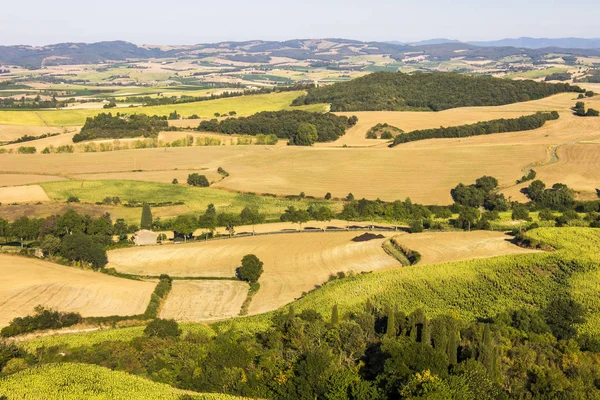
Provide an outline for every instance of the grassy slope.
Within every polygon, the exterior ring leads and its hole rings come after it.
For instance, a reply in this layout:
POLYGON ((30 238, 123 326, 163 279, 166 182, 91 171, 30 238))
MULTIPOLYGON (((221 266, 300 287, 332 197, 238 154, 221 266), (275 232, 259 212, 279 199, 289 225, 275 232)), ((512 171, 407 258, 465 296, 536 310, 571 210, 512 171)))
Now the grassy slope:
MULTIPOLYGON (((29 125, 72 126, 83 125, 87 117, 94 116, 102 112, 114 112, 143 113, 151 115, 167 115, 175 110, 184 117, 194 114, 204 118, 213 117, 214 113, 227 113, 235 110, 239 116, 247 116, 262 111, 274 111, 289 108, 290 102, 302 93, 295 90, 295 92, 287 92, 219 99, 206 101, 173 105, 145 107, 139 107, 128 109, 111 110, 93 109, 72 109, 29 111, 0 111, 0 125, 29 125)), ((325 111, 325 105, 318 104, 300 108, 311 111, 325 111)))
POLYGON ((98 366, 82 364, 65 363, 63 364, 50 364, 39 367, 35 367, 0 379, 0 395, 6 395, 10 400, 23 399, 50 399, 77 400, 83 398, 101 400, 99 399, 113 400, 180 399, 182 395, 187 394, 191 395, 193 399, 220 400, 228 399, 232 400, 241 398, 233 396, 217 394, 198 394, 173 388, 169 385, 153 382, 140 377, 98 366))
POLYGON ((185 185, 136 181, 124 181, 108 180, 106 181, 87 181, 83 184, 79 181, 68 181, 45 183, 41 185, 50 198, 54 200, 65 201, 71 196, 78 197, 81 201, 94 203, 101 201, 107 197, 119 197, 123 203, 132 200, 140 202, 170 202, 183 201, 190 212, 203 212, 210 203, 214 204, 218 211, 239 212, 246 206, 258 207, 261 212, 271 217, 279 217, 289 205, 306 208, 309 203, 317 202, 333 206, 334 212, 339 209, 331 202, 312 200, 293 200, 248 194, 242 194, 219 189, 190 187, 185 185))

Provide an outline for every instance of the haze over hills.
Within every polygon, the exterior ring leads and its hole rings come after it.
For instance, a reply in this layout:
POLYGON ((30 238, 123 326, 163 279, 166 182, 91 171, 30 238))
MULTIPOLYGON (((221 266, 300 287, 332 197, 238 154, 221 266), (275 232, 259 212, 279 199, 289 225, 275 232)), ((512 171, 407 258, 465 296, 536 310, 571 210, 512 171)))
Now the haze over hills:
POLYGON ((0 65, 20 66, 32 69, 54 65, 86 64, 155 58, 176 58, 195 59, 213 56, 220 56, 233 61, 257 63, 268 63, 272 57, 286 58, 296 60, 316 60, 326 62, 334 62, 361 55, 387 55, 394 60, 401 61, 408 55, 420 52, 431 61, 443 61, 460 56, 467 60, 489 59, 496 60, 511 56, 526 56, 534 60, 539 59, 550 53, 556 52, 581 56, 600 56, 600 39, 534 39, 530 38, 506 39, 495 42, 464 43, 454 40, 440 38, 408 44, 399 42, 366 42, 344 39, 298 39, 279 42, 262 40, 178 46, 141 46, 127 42, 119 41, 91 43, 63 43, 38 47, 24 45, 14 46, 0 46, 0 65))

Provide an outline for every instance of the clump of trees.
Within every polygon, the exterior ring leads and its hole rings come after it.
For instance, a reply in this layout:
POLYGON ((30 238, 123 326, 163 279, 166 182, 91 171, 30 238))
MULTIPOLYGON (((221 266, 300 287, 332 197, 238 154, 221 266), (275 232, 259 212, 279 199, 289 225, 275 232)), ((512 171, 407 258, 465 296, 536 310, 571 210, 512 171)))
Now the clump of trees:
POLYGON ((127 115, 118 113, 114 116, 110 113, 101 113, 94 117, 88 117, 83 127, 79 133, 73 136, 73 142, 79 142, 87 140, 100 139, 114 139, 138 137, 156 137, 160 131, 169 129, 167 118, 159 116, 148 116, 144 114, 139 114, 127 115))
POLYGON ((572 75, 570 73, 566 72, 560 72, 558 73, 553 73, 549 75, 544 79, 546 82, 551 81, 568 81, 572 79, 572 75))
POLYGON ((546 188, 545 183, 539 180, 535 180, 525 189, 525 193, 530 200, 539 208, 543 208, 562 211, 572 209, 575 203, 574 198, 576 193, 566 185, 559 183, 554 184, 551 188, 546 188))
POLYGON ((187 181, 188 185, 192 186, 203 187, 209 187, 210 183, 205 175, 201 175, 197 173, 193 173, 188 175, 187 181))
POLYGON ((480 122, 474 124, 451 127, 444 127, 414 131, 404 134, 395 136, 392 146, 413 141, 437 138, 458 138, 498 133, 522 131, 532 130, 542 127, 546 121, 559 119, 559 115, 557 111, 547 112, 539 112, 535 114, 512 119, 499 119, 490 121, 480 122))
POLYGON ((400 72, 376 72, 366 76, 332 85, 309 89, 307 95, 295 99, 292 104, 296 106, 308 104, 331 103, 331 112, 354 111, 395 111, 414 110, 437 111, 458 107, 475 106, 494 106, 538 99, 562 92, 586 92, 581 88, 564 83, 552 84, 527 80, 511 80, 495 78, 487 76, 473 76, 455 73, 432 72, 407 74, 400 72))
POLYGON ((575 106, 572 109, 575 115, 583 117, 598 116, 600 116, 600 112, 597 110, 590 108, 588 108, 586 112, 585 107, 585 103, 583 102, 577 102, 575 106))
MULTIPOLYGON (((260 112, 248 117, 230 118, 220 121, 216 119, 201 122, 198 128, 199 131, 217 132, 226 134, 257 135, 274 135, 278 138, 290 140, 294 144, 299 135, 300 127, 304 126, 303 130, 309 129, 303 124, 313 125, 317 132, 317 137, 311 142, 326 142, 333 141, 345 134, 345 130, 357 123, 357 118, 341 116, 329 113, 317 113, 297 110, 291 111, 283 110, 272 112, 260 112)), ((301 142, 307 142, 304 137, 301 142)))

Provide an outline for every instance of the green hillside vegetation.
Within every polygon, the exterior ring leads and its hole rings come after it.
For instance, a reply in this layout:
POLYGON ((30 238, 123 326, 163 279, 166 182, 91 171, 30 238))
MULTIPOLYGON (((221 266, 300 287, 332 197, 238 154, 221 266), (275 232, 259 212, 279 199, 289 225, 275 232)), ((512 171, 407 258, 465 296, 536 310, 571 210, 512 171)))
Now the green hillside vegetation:
POLYGON ((161 130, 166 130, 169 128, 167 118, 156 116, 148 116, 144 114, 122 115, 118 113, 114 116, 110 113, 102 113, 96 116, 88 118, 80 132, 73 136, 73 142, 80 142, 85 140, 104 139, 114 139, 138 137, 156 137, 161 130))
POLYGON ((233 396, 216 394, 199 394, 174 388, 164 383, 157 383, 124 372, 114 371, 104 367, 92 365, 71 363, 51 364, 24 370, 4 378, 0 378, 0 396, 5 395, 9 400, 30 399, 51 399, 74 400, 86 399, 103 400, 146 400, 150 399, 175 400, 187 399, 206 400, 233 400, 242 398, 233 396))
POLYGON ((414 141, 438 138, 458 138, 498 133, 523 131, 532 130, 542 127, 546 121, 559 119, 559 114, 555 111, 547 113, 539 112, 535 114, 512 119, 500 119, 472 124, 452 127, 444 127, 414 131, 404 134, 395 136, 393 145, 414 141))
POLYGON ((333 141, 345 134, 346 129, 354 125, 357 121, 356 117, 351 117, 339 116, 328 113, 314 113, 296 110, 292 111, 283 110, 272 112, 261 112, 248 117, 234 118, 230 118, 220 121, 216 119, 201 122, 198 128, 199 131, 215 132, 229 134, 257 135, 262 134, 266 135, 273 134, 282 139, 292 139, 298 132, 301 124, 306 123, 314 125, 317 131, 318 138, 317 142, 326 142, 333 141))
POLYGON ((321 103, 331 103, 331 112, 356 111, 394 111, 415 110, 438 111, 452 108, 474 106, 494 106, 539 99, 561 92, 585 92, 581 88, 562 83, 554 84, 524 80, 508 80, 484 76, 471 76, 454 73, 439 73, 441 72, 405 74, 401 72, 377 72, 351 81, 310 89, 307 95, 298 97, 292 104, 297 106, 301 105, 321 103))

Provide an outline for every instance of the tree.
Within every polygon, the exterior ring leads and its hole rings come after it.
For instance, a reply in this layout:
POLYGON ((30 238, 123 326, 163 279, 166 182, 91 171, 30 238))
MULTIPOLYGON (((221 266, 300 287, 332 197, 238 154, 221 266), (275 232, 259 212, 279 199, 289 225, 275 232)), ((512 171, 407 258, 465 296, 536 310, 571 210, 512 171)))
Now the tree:
POLYGON ((543 182, 539 180, 535 180, 528 186, 527 191, 527 197, 533 201, 536 202, 540 201, 543 197, 546 186, 543 182))
POLYGON ((336 303, 332 308, 331 322, 331 326, 333 327, 337 327, 339 324, 339 316, 338 307, 336 303))
POLYGON ((6 242, 7 240, 8 242, 9 228, 9 224, 8 220, 1 218, 0 219, 0 237, 4 237, 6 242))
POLYGON ((144 335, 151 337, 157 337, 162 338, 177 337, 181 335, 182 331, 179 327, 176 321, 172 319, 162 319, 158 318, 153 320, 148 324, 144 330, 144 335))
POLYGON ((339 217, 347 222, 347 227, 349 227, 349 223, 359 217, 359 215, 356 202, 353 201, 345 204, 343 209, 339 216, 339 217))
POLYGON ((325 200, 330 200, 332 197, 331 193, 329 192, 328 191, 324 197, 325 200))
POLYGON ((250 283, 256 283, 259 279, 263 272, 263 262, 259 260, 256 256, 252 254, 248 254, 243 257, 241 261, 241 266, 237 270, 237 274, 240 279, 246 281, 250 283))
POLYGON ((477 208, 464 207, 460 212, 457 221, 457 225, 461 228, 469 231, 476 226, 476 224, 480 217, 480 212, 477 208))
POLYGON ((512 220, 532 221, 529 215, 529 210, 524 206, 520 204, 517 203, 513 205, 512 216, 512 220))
POLYGON ((75 211, 69 208, 63 215, 59 216, 56 222, 56 231, 59 236, 70 235, 76 233, 82 233, 86 232, 87 224, 86 218, 80 215, 75 211))
POLYGON ((252 225, 253 229, 254 234, 254 228, 256 224, 262 224, 265 220, 265 216, 259 213, 258 209, 246 206, 241 212, 240 217, 241 223, 247 225, 252 225))
POLYGON ((57 252, 61 249, 61 243, 60 239, 52 235, 46 235, 42 240, 40 246, 45 255, 53 256, 57 252))
POLYGON ((415 220, 410 223, 410 233, 418 233, 423 232, 424 229, 423 224, 421 220, 415 220))
POLYGON ((107 212, 106 214, 97 219, 92 221, 89 225, 87 229, 88 234, 92 235, 107 236, 112 236, 113 232, 113 225, 109 214, 107 212))
POLYGON ((397 336, 396 326, 395 315, 395 311, 392 307, 388 307, 387 310, 387 317, 386 332, 386 336, 394 338, 397 336))
POLYGON ((348 193, 348 194, 345 199, 346 201, 351 202, 355 200, 355 198, 353 194, 352 193, 348 193))
POLYGON ((196 228, 197 223, 192 216, 186 215, 179 215, 173 223, 172 228, 174 231, 176 237, 178 233, 179 234, 183 235, 185 241, 192 235, 196 228))
POLYGON ((179 179, 175 178, 172 180, 172 184, 178 184, 178 180, 179 179))
POLYGON ((310 216, 313 220, 320 221, 331 221, 335 216, 333 212, 328 207, 324 206, 316 207, 312 204, 307 210, 310 216))
POLYGON ((283 222, 288 222, 297 223, 300 225, 300 229, 302 229, 302 224, 310 220, 310 213, 306 210, 297 209, 293 206, 289 206, 284 212, 279 219, 283 222))
POLYGON ((235 214, 229 213, 223 213, 218 215, 218 225, 225 227, 231 238, 235 233, 235 227, 239 226, 240 222, 239 216, 235 214))
POLYGON ((209 204, 205 213, 199 217, 198 222, 200 228, 208 230, 208 232, 212 234, 215 230, 217 226, 217 213, 215 208, 213 204, 209 204))
POLYGON ((188 185, 202 187, 209 187, 210 185, 209 181, 208 180, 205 175, 201 175, 197 173, 193 173, 189 175, 187 181, 188 185))
POLYGON ((554 336, 560 340, 573 338, 577 333, 576 325, 584 323, 585 319, 586 310, 583 305, 568 297, 559 297, 548 305, 544 313, 546 318, 546 322, 550 328, 554 336))
POLYGON ((289 144, 300 146, 310 146, 317 141, 319 137, 318 135, 316 126, 310 123, 301 123, 298 127, 297 132, 292 137, 289 144))
POLYGON ((120 241, 126 240, 127 238, 128 227, 127 226, 124 219, 120 218, 122 219, 117 219, 113 227, 113 230, 114 234, 118 236, 120 241))
POLYGON ((142 210, 141 220, 140 227, 141 229, 150 230, 152 229, 153 221, 153 219, 151 210, 150 206, 146 203, 144 203, 142 210))

